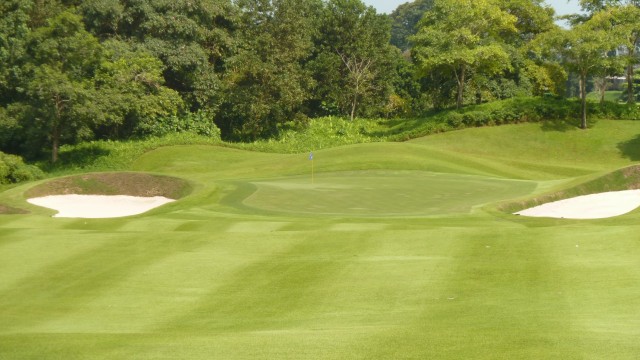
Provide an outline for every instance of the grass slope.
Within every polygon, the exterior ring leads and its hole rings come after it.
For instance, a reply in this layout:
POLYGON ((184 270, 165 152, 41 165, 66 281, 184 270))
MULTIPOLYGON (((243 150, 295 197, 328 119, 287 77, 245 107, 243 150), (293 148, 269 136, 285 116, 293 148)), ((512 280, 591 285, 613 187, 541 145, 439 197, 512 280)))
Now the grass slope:
POLYGON ((95 173, 59 178, 45 182, 28 190, 25 194, 28 198, 55 195, 77 194, 82 195, 123 195, 147 197, 162 196, 174 199, 182 198, 190 192, 190 187, 187 181, 175 177, 159 176, 144 173, 122 172, 114 173, 95 173))
MULTIPOLYGON (((546 192, 558 191, 638 161, 637 139, 640 123, 601 121, 588 132, 546 128, 534 124, 459 131, 399 144, 368 144, 328 149, 315 153, 313 185, 308 154, 264 154, 211 146, 180 146, 156 149, 140 157, 129 169, 180 177, 193 184, 193 192, 181 200, 147 214, 121 219, 53 219, 34 206, 31 215, 0 215, 0 358, 13 359, 212 359, 365 359, 374 358, 513 359, 635 359, 640 352, 640 288, 639 210, 618 218, 586 221, 517 217, 482 206, 506 199, 530 197, 546 192), (422 202, 438 195, 449 194, 434 203, 422 202), (353 208, 365 202, 371 211, 353 208), (314 204, 327 207, 309 211, 314 204)), ((26 208, 23 195, 33 185, 23 185, 0 193, 0 203, 26 208)))

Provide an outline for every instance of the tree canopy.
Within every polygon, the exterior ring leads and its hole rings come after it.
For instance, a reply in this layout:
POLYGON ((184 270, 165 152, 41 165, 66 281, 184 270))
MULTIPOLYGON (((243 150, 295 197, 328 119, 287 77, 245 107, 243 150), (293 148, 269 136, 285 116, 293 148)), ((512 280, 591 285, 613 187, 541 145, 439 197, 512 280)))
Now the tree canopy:
POLYGON ((471 1, 467 0, 435 0, 432 11, 426 13, 419 24, 420 28, 416 35, 411 38, 414 43, 413 53, 419 69, 424 73, 435 71, 451 73, 457 82, 456 107, 462 107, 464 99, 464 88, 470 72, 492 75, 510 68, 509 55, 504 46, 502 34, 516 32, 516 17, 504 11, 494 2, 490 0, 471 1))
POLYGON ((48 156, 56 162, 60 145, 90 139, 125 139, 161 133, 169 129, 218 127, 227 140, 248 140, 278 136, 292 126, 305 126, 309 118, 329 115, 342 116, 354 121, 356 117, 418 116, 434 110, 521 96, 567 95, 564 90, 578 88, 568 79, 579 78, 579 94, 584 96, 593 78, 605 83, 608 76, 624 74, 627 78, 627 102, 634 102, 633 82, 640 18, 637 0, 582 0, 587 16, 575 18, 573 29, 563 30, 554 24, 554 11, 542 0, 415 0, 399 6, 391 15, 380 14, 359 0, 7 0, 0 2, 0 134, 0 151, 32 157, 48 156), (189 122, 203 122, 197 126, 185 125, 189 122))

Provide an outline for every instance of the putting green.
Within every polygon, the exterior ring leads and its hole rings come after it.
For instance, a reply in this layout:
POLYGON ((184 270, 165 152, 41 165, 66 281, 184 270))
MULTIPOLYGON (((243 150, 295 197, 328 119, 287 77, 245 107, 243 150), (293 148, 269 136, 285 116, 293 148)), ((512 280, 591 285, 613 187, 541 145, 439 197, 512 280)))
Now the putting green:
POLYGON ((315 177, 312 184, 311 176, 301 177, 291 177, 274 180, 253 182, 257 190, 243 201, 243 205, 259 209, 280 212, 333 215, 368 216, 426 216, 469 213, 475 206, 526 195, 535 190, 537 183, 530 181, 520 181, 486 177, 416 171, 356 171, 352 172, 325 173, 315 177))

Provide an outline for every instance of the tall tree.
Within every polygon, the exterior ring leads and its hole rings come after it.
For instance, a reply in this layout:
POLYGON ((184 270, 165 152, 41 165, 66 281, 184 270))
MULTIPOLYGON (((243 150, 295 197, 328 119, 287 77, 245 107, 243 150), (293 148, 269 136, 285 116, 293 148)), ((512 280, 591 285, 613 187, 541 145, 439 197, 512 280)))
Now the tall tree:
POLYGON ((167 86, 179 92, 192 110, 204 109, 215 111, 222 101, 223 96, 221 76, 226 59, 233 53, 234 43, 233 30, 236 25, 237 7, 229 0, 85 0, 79 7, 89 30, 101 39, 113 38, 126 39, 140 43, 152 54, 160 59, 164 65, 163 75, 167 86))
POLYGON ((93 82, 96 93, 95 104, 98 110, 94 117, 98 120, 100 133, 103 137, 118 138, 147 133, 155 126, 159 126, 163 119, 178 114, 184 107, 183 101, 177 92, 165 86, 162 74, 163 68, 162 62, 143 48, 129 43, 116 40, 107 40, 103 45, 105 52, 104 59, 97 70, 93 82))
POLYGON ((241 18, 237 32, 238 36, 238 54, 228 59, 226 79, 229 87, 222 117, 224 122, 221 126, 223 131, 227 136, 235 130, 246 136, 253 137, 272 135, 276 130, 278 124, 291 120, 302 112, 302 106, 309 96, 314 83, 311 74, 302 66, 311 54, 313 36, 315 29, 314 23, 320 3, 312 1, 282 0, 238 0, 241 13, 241 18))
POLYGON ((608 52, 614 50, 617 46, 611 33, 601 28, 592 19, 568 30, 560 29, 541 35, 536 41, 539 45, 538 49, 548 57, 560 59, 568 70, 578 75, 579 81, 581 104, 581 129, 587 129, 587 93, 586 86, 589 76, 600 74, 610 66, 608 52))
POLYGON ((24 69, 23 62, 25 54, 27 38, 30 32, 29 23, 30 19, 29 14, 32 5, 29 1, 15 0, 5 0, 0 2, 0 41, 0 106, 5 105, 17 100, 20 91, 19 84, 22 80, 24 69))
POLYGON ((620 45, 620 52, 618 55, 624 65, 627 85, 627 103, 631 104, 635 102, 635 97, 633 89, 634 73, 634 69, 639 61, 637 51, 637 47, 640 40, 640 8, 631 4, 620 6, 611 6, 594 14, 590 21, 594 27, 612 34, 612 41, 620 45))
POLYGON ((513 79, 526 94, 541 95, 545 93, 561 93, 564 82, 564 73, 559 63, 550 61, 539 61, 531 56, 529 45, 538 35, 559 28, 554 22, 555 11, 542 0, 507 0, 499 3, 502 9, 517 18, 515 25, 517 32, 508 34, 505 40, 510 48, 513 70, 508 72, 507 79, 513 79))
POLYGON ((93 118, 86 113, 91 107, 91 79, 100 61, 102 49, 97 40, 85 30, 80 16, 70 11, 65 11, 47 21, 47 26, 36 29, 31 35, 27 49, 30 59, 31 76, 26 85, 28 111, 23 120, 32 123, 27 127, 32 134, 32 139, 47 137, 51 147, 51 162, 57 162, 59 147, 63 139, 75 138, 89 132, 89 125, 93 118))
POLYGON ((435 0, 431 11, 426 12, 419 24, 419 29, 416 35, 411 38, 414 44, 413 55, 421 73, 425 75, 431 72, 446 72, 453 75, 457 83, 456 105, 459 109, 463 105, 465 85, 468 81, 467 77, 471 71, 482 72, 486 74, 493 74, 501 72, 510 67, 510 58, 502 40, 505 34, 516 32, 515 24, 517 19, 500 8, 496 2, 491 0, 435 0))
POLYGON ((366 6, 361 0, 329 0, 326 4, 322 15, 319 35, 316 41, 316 53, 310 66, 318 83, 315 99, 323 99, 326 109, 335 109, 342 114, 348 114, 351 119, 367 110, 374 112, 384 108, 393 90, 392 85, 396 60, 401 55, 389 44, 390 32, 390 21, 388 16, 377 14, 374 8, 366 6))
POLYGON ((554 9, 543 0, 505 0, 498 3, 501 9, 509 14, 513 15, 516 19, 515 25, 517 32, 504 33, 507 42, 515 44, 519 47, 524 45, 535 38, 539 34, 549 31, 557 27, 554 23, 554 17, 555 13, 554 9))
POLYGON ((554 24, 554 10, 542 0, 506 0, 498 3, 501 9, 516 18, 515 26, 517 31, 503 34, 504 45, 509 53, 510 57, 510 69, 502 73, 498 73, 491 76, 480 74, 480 78, 487 78, 489 86, 487 93, 494 98, 503 98, 521 95, 531 95, 543 88, 549 88, 549 84, 546 80, 552 68, 541 66, 530 59, 527 48, 527 44, 538 35, 551 30, 558 26, 554 24))
POLYGON ((416 1, 404 3, 400 5, 389 15, 392 20, 391 37, 391 43, 403 51, 409 50, 411 44, 408 38, 416 33, 416 26, 426 11, 431 9, 433 5, 433 0, 414 0, 416 1))

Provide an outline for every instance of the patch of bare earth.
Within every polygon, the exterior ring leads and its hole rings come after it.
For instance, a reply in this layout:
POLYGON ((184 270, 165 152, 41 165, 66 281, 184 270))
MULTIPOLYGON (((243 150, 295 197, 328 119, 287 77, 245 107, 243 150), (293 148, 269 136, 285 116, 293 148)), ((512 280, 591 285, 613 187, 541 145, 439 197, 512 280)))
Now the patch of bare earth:
POLYGON ((142 197, 151 197, 160 196, 172 199, 178 199, 184 197, 191 191, 191 187, 187 181, 178 178, 141 173, 124 172, 116 173, 93 173, 66 177, 52 180, 32 188, 25 193, 26 197, 31 198, 55 195, 124 195, 142 197))

